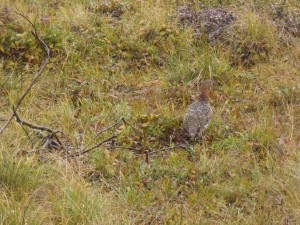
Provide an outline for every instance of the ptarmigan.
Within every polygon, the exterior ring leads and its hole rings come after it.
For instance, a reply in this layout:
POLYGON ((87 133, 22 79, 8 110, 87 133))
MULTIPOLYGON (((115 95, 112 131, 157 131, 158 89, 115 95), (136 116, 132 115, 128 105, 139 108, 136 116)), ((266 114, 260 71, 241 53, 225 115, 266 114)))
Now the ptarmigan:
POLYGON ((213 108, 210 104, 208 96, 211 88, 212 82, 211 80, 206 80, 202 85, 200 89, 200 94, 197 100, 190 104, 184 117, 184 126, 188 133, 188 134, 192 140, 196 140, 194 139, 199 135, 203 136, 202 135, 203 133, 207 128, 213 116, 214 112, 213 108))

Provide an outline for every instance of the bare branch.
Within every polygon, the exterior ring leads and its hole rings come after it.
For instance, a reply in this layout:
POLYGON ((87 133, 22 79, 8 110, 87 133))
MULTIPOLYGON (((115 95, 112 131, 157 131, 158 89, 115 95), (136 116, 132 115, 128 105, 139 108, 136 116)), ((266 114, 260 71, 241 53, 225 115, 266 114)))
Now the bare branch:
POLYGON ((128 126, 132 128, 136 133, 140 134, 140 133, 137 128, 136 128, 125 120, 125 118, 122 118, 123 123, 128 126))
POLYGON ((115 146, 110 148, 111 149, 118 148, 128 150, 139 155, 143 155, 143 153, 146 157, 145 161, 148 165, 149 161, 149 156, 157 153, 169 150, 173 150, 174 149, 179 148, 187 150, 188 148, 187 146, 183 145, 175 145, 177 146, 173 146, 165 147, 161 149, 148 152, 146 151, 141 151, 141 149, 132 148, 132 147, 115 146))
POLYGON ((83 150, 87 148, 87 146, 89 146, 91 142, 95 140, 100 134, 116 126, 125 119, 122 117, 118 119, 117 122, 116 122, 113 124, 103 129, 99 130, 89 142, 86 146, 86 147, 83 148, 83 150))
POLYGON ((17 109, 13 108, 14 113, 13 116, 17 118, 16 119, 17 123, 30 127, 30 128, 42 131, 47 131, 47 132, 55 134, 55 133, 59 133, 61 131, 53 131, 52 129, 42 126, 34 125, 28 122, 24 121, 22 121, 16 112, 16 110, 17 109))
POLYGON ((118 135, 113 135, 113 136, 107 139, 106 139, 103 141, 88 149, 82 152, 73 153, 69 155, 66 156, 68 157, 72 157, 82 155, 87 153, 99 147, 105 143, 106 143, 116 138, 117 136, 118 135))
POLYGON ((135 132, 139 133, 137 129, 127 122, 124 117, 120 117, 115 123, 103 129, 99 130, 89 142, 86 146, 86 147, 83 148, 83 150, 89 146, 89 144, 93 141, 102 133, 116 126, 121 122, 122 122, 126 125, 132 128, 135 132))
MULTIPOLYGON (((22 14, 18 14, 21 16, 29 22, 32 26, 34 30, 33 32, 32 32, 35 37, 39 43, 43 48, 47 55, 47 56, 40 69, 35 76, 31 82, 29 86, 25 91, 18 101, 15 107, 15 111, 17 111, 21 104, 24 99, 30 91, 35 83, 36 83, 39 77, 41 76, 50 60, 50 49, 48 46, 38 34, 37 31, 36 27, 27 17, 22 14)), ((12 113, 12 114, 1 129, 0 130, 0 136, 8 126, 14 117, 16 113, 12 113)))
MULTIPOLYGON (((58 144, 63 149, 67 152, 67 150, 60 140, 57 135, 59 133, 61 133, 61 131, 55 131, 49 128, 42 126, 35 125, 25 121, 21 120, 16 111, 14 107, 13 110, 15 119, 16 117, 16 122, 20 124, 25 132, 25 128, 24 130, 23 125, 24 125, 32 129, 43 131, 46 131, 50 133, 51 137, 50 139, 52 138, 56 139, 56 140, 58 144)), ((28 137, 30 136, 26 133, 28 137)), ((31 140, 30 137, 29 139, 31 140)))
POLYGON ((21 125, 20 123, 21 127, 25 133, 31 143, 31 144, 32 149, 34 145, 32 140, 29 134, 25 128, 22 124, 21 125))

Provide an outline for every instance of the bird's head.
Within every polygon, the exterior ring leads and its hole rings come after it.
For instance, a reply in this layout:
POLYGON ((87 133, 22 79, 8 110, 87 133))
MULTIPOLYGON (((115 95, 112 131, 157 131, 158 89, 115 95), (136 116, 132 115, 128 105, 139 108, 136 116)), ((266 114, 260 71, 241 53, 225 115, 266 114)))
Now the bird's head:
POLYGON ((201 86, 201 90, 210 90, 212 86, 214 83, 214 81, 212 80, 207 80, 203 82, 201 86))
POLYGON ((208 96, 212 86, 214 83, 214 81, 212 80, 207 80, 203 82, 200 89, 200 99, 204 100, 208 100, 208 96))

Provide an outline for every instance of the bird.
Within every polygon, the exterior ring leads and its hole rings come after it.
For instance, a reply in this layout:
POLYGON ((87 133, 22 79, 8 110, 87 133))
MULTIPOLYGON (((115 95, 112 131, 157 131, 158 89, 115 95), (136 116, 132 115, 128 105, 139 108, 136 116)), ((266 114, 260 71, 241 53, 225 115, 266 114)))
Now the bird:
POLYGON ((213 82, 212 80, 207 80, 202 83, 202 84, 200 88, 200 94, 198 97, 198 99, 189 105, 185 114, 183 122, 185 130, 187 131, 189 137, 194 141, 200 134, 203 140, 203 132, 206 130, 212 119, 214 114, 214 110, 209 101, 209 93, 211 89, 213 82))

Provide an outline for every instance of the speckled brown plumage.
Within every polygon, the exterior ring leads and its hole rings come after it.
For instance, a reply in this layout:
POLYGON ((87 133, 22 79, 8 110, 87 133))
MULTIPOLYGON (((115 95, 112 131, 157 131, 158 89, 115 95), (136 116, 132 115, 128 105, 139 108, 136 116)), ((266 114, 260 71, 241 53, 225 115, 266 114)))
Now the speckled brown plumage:
POLYGON ((189 105, 186 113, 184 119, 184 126, 187 132, 191 139, 195 139, 198 135, 202 135, 203 133, 207 128, 213 116, 213 109, 211 106, 209 102, 208 96, 212 82, 210 80, 206 81, 205 81, 201 87, 199 98, 191 104, 189 105))

